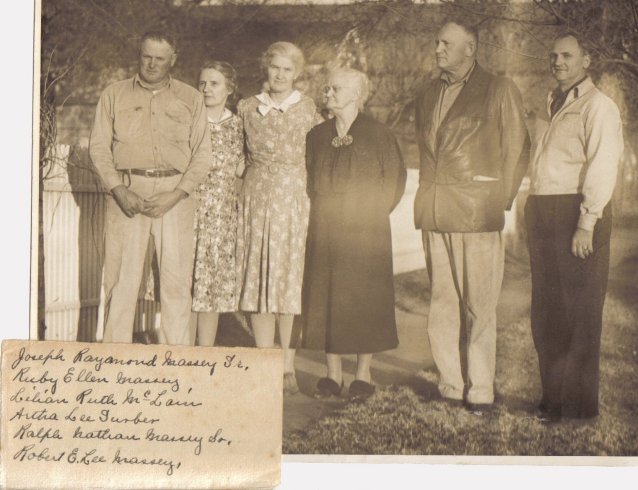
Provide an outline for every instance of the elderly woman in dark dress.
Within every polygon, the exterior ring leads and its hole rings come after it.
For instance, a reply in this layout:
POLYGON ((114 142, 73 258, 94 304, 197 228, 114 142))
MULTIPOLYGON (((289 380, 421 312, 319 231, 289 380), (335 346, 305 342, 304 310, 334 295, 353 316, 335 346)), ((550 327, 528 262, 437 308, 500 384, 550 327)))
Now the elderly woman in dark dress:
POLYGON ((374 393, 370 372, 371 354, 395 348, 398 344, 395 318, 391 234, 389 215, 399 201, 405 187, 406 173, 396 139, 388 128, 360 111, 368 93, 368 80, 364 73, 351 69, 340 69, 332 72, 325 90, 326 106, 335 117, 313 128, 307 138, 308 193, 312 201, 307 242, 302 305, 303 347, 327 352, 327 377, 319 379, 316 396, 324 398, 340 394, 343 386, 341 355, 357 353, 357 372, 349 390, 350 398, 366 398, 374 393))

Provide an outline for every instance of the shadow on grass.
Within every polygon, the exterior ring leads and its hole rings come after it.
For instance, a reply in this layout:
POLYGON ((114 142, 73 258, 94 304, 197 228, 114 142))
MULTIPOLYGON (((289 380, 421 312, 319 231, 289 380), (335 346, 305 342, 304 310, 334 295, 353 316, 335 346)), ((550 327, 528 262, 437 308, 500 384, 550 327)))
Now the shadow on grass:
POLYGON ((380 389, 365 403, 345 403, 305 428, 285 434, 283 449, 288 454, 507 455, 572 455, 631 456, 638 455, 638 429, 636 415, 638 404, 638 340, 636 333, 638 314, 621 300, 611 296, 605 308, 605 329, 601 352, 601 368, 600 417, 588 423, 565 421, 552 426, 542 425, 535 417, 535 408, 540 391, 537 362, 527 319, 499 326, 497 352, 496 407, 491 414, 479 418, 460 407, 451 407, 437 397, 436 374, 431 371, 423 371, 416 377, 380 389))

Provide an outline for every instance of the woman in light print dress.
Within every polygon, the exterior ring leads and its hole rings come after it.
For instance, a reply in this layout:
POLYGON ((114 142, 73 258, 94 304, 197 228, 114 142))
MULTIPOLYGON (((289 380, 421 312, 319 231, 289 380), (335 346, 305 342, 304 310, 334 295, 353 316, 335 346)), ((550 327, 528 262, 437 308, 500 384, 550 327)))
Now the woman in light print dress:
POLYGON ((250 313, 257 347, 273 347, 275 338, 275 331, 278 326, 281 345, 284 351, 284 392, 289 395, 298 391, 294 370, 294 350, 291 346, 293 317, 301 312, 301 291, 309 210, 309 202, 306 192, 305 143, 308 131, 319 121, 314 101, 293 88, 293 84, 302 71, 304 62, 303 54, 296 45, 286 42, 276 42, 266 50, 261 61, 267 80, 267 91, 240 101, 237 112, 243 121, 247 151, 246 171, 240 204, 237 253, 242 284, 239 301, 239 309, 250 313))
POLYGON ((236 311, 238 302, 235 258, 237 223, 237 201, 235 191, 236 175, 241 175, 244 169, 242 120, 227 108, 228 99, 237 91, 236 72, 230 64, 222 61, 209 61, 202 66, 199 81, 199 89, 204 95, 212 144, 212 167, 206 179, 196 190, 195 232, 196 236, 193 287, 192 324, 197 330, 198 345, 213 346, 218 324, 219 313, 236 311))

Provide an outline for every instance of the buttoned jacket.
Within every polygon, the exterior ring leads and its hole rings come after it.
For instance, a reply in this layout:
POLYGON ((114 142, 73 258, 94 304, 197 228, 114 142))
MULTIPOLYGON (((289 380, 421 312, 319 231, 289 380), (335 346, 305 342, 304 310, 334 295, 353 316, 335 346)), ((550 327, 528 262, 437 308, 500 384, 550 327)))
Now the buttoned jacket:
POLYGON ((444 232, 481 232, 502 230, 504 223, 504 211, 510 208, 526 171, 529 158, 529 138, 524 119, 521 96, 513 82, 506 78, 489 74, 477 64, 463 88, 436 130, 433 126, 433 115, 444 81, 439 78, 428 80, 418 93, 416 100, 416 135, 420 156, 420 179, 415 201, 414 215, 416 228, 444 232))

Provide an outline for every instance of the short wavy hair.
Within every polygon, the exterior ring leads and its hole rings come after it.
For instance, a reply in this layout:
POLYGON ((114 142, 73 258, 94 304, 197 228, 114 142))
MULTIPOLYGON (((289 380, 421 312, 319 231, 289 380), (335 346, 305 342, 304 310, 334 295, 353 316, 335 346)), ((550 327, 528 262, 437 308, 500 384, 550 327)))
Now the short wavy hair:
POLYGON ((296 74, 297 76, 303 72, 305 61, 303 53, 299 47, 292 43, 285 41, 279 41, 270 45, 266 50, 261 57, 261 67, 264 73, 267 74, 267 69, 274 57, 278 55, 287 58, 292 61, 295 68, 296 74))
POLYGON ((359 110, 362 110, 370 94, 370 82, 368 77, 364 72, 348 67, 343 67, 339 68, 335 68, 329 72, 328 79, 330 79, 336 75, 344 75, 355 81, 359 94, 357 102, 357 106, 359 110))
POLYGON ((553 38, 553 44, 560 40, 570 37, 574 39, 584 55, 588 55, 592 59, 592 47, 590 42, 583 36, 580 33, 574 32, 568 29, 560 29, 553 38))
POLYGON ((443 26, 450 24, 455 24, 466 32, 473 40, 477 49, 478 49, 479 39, 479 29, 477 24, 468 20, 464 18, 458 17, 452 17, 447 19, 443 26))
POLYGON ((173 32, 169 30, 165 29, 158 29, 160 28, 147 31, 143 34, 140 39, 139 46, 141 47, 143 43, 147 40, 151 40, 159 42, 165 41, 172 49, 174 53, 178 53, 178 43, 177 38, 173 32))

